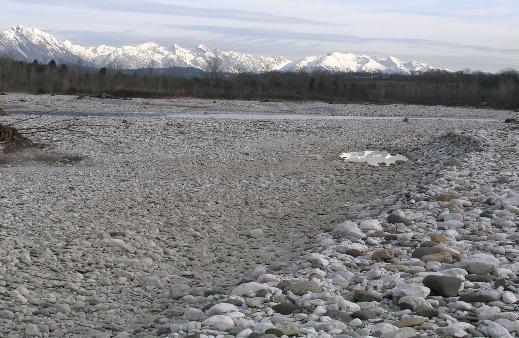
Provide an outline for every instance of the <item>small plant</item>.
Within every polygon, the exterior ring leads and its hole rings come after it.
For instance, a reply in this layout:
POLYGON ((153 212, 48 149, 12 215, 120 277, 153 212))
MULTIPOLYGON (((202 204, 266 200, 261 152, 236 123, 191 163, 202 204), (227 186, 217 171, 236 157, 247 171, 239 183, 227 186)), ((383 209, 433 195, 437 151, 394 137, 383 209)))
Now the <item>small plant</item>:
POLYGON ((508 118, 503 122, 511 124, 513 123, 514 124, 519 124, 519 121, 517 119, 513 118, 508 118))
POLYGON ((410 123, 410 119, 407 117, 406 116, 403 120, 404 123, 410 123))
POLYGON ((0 107, 0 116, 6 116, 8 115, 7 111, 6 111, 0 107))

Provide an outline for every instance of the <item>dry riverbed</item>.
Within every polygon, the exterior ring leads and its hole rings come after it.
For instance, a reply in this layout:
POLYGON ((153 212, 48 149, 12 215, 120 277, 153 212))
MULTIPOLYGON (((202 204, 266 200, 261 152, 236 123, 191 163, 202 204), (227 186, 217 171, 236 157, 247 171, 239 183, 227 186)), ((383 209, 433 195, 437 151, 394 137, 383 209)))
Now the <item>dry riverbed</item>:
MULTIPOLYGON (((419 193, 444 174, 445 168, 464 168, 466 156, 482 149, 481 133, 490 138, 518 132, 499 120, 518 115, 512 112, 458 108, 407 106, 331 105, 320 103, 273 103, 194 100, 95 99, 86 97, 11 94, 0 97, 0 106, 12 114, 0 120, 11 123, 40 113, 43 117, 23 122, 19 126, 33 126, 73 119, 83 133, 36 134, 31 137, 45 148, 30 156, 11 157, 0 162, 0 331, 3 336, 137 336, 184 335, 200 332, 213 336, 227 332, 257 334, 273 327, 252 325, 272 315, 267 304, 255 306, 264 316, 244 312, 251 324, 239 326, 242 316, 218 318, 229 325, 199 324, 210 314, 184 315, 186 306, 193 313, 223 298, 240 283, 258 280, 257 272, 297 276, 301 257, 320 245, 319 238, 345 220, 386 219, 387 211, 403 208, 411 193, 419 193), (367 150, 386 150, 407 156, 409 161, 386 167, 346 162, 339 157, 342 152, 367 150), (390 119, 256 119, 253 114, 279 114, 376 116, 395 117, 390 119), (124 112, 217 114, 226 113, 250 114, 249 119, 180 117, 172 115, 110 115, 124 112)), ((312 263, 325 276, 303 275, 306 279, 330 280, 338 270, 312 263)), ((301 324, 297 335, 336 335, 333 330, 305 330, 301 324)), ((387 245, 358 237, 346 239, 379 249, 387 245)), ((365 329, 371 318, 362 325, 347 323, 340 333, 365 329)), ((515 182, 512 191, 517 188, 517 172, 511 173, 506 182, 515 182)), ((371 269, 369 261, 358 263, 359 272, 371 269)), ((308 318, 296 317, 296 321, 308 323, 308 318)), ((517 224, 517 215, 506 219, 517 224)), ((424 237, 420 234, 408 240, 424 237)))

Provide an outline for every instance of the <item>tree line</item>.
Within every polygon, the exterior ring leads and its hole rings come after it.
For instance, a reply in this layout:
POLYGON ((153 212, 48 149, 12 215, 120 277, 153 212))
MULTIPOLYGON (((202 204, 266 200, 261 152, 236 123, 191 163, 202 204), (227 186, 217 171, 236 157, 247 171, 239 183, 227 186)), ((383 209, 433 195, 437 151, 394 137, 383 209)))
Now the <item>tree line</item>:
POLYGON ((325 72, 307 73, 287 73, 277 72, 228 74, 211 72, 206 72, 206 76, 189 77, 164 74, 158 75, 152 71, 136 71, 105 69, 95 69, 76 66, 57 65, 54 61, 44 64, 36 62, 28 63, 0 58, 0 92, 24 92, 40 94, 71 94, 100 96, 164 98, 173 97, 189 97, 258 100, 318 100, 333 103, 374 103, 378 104, 401 103, 436 105, 488 107, 503 109, 519 109, 519 73, 513 70, 505 71, 495 74, 469 71, 457 72, 438 71, 409 75, 396 75, 364 73, 329 73, 325 72))

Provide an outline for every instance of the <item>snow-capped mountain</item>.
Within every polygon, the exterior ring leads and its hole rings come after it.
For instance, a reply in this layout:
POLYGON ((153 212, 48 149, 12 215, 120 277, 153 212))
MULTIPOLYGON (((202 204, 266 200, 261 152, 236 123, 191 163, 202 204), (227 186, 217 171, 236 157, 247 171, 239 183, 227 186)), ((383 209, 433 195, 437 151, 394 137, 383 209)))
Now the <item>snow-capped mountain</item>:
POLYGON ((51 35, 36 29, 18 26, 0 33, 0 55, 4 55, 15 59, 28 61, 39 60, 45 62, 49 61, 53 59, 64 63, 68 63, 77 61, 77 56, 68 49, 67 44, 57 39, 51 35))
POLYGON ((312 72, 319 71, 342 72, 371 72, 394 73, 402 73, 407 74, 415 72, 423 72, 433 70, 433 67, 423 63, 414 62, 406 62, 395 57, 382 58, 363 55, 358 55, 350 53, 345 54, 343 53, 335 52, 327 55, 307 57, 297 62, 290 63, 281 70, 286 71, 299 71, 312 72))
POLYGON ((125 69, 153 68, 188 67, 204 70, 208 69, 208 63, 216 58, 221 61, 220 71, 233 73, 244 72, 250 72, 257 73, 265 71, 293 71, 370 72, 395 73, 405 74, 428 71, 434 68, 426 64, 415 62, 406 62, 394 57, 384 58, 335 52, 327 55, 306 57, 299 61, 293 62, 283 57, 276 57, 256 56, 239 52, 216 50, 200 44, 196 49, 185 48, 175 44, 170 47, 164 47, 152 42, 131 46, 115 47, 103 45, 96 47, 85 47, 76 45, 69 41, 60 41, 50 34, 41 31, 37 29, 17 26, 0 33, 0 55, 7 56, 18 60, 48 62, 53 59, 58 63, 76 64, 80 61, 83 65, 99 67, 109 67, 125 69))

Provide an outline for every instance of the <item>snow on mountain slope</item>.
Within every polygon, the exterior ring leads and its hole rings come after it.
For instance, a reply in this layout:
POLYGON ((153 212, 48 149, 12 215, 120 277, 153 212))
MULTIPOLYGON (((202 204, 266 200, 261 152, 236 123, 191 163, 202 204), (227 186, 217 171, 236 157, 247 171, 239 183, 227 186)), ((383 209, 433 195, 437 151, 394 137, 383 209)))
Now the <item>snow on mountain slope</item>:
POLYGON ((432 70, 432 66, 414 61, 406 62, 394 57, 383 58, 337 52, 326 55, 307 57, 297 62, 293 62, 283 57, 272 57, 258 56, 232 51, 223 51, 210 48, 204 45, 200 45, 194 49, 188 49, 175 44, 170 48, 164 47, 152 42, 131 46, 115 47, 103 45, 96 47, 86 47, 75 45, 69 41, 61 41, 49 34, 36 29, 16 26, 0 34, 0 54, 20 60, 29 61, 37 60, 44 63, 54 60, 59 63, 70 63, 74 64, 80 62, 85 65, 101 67, 109 67, 127 69, 153 68, 189 67, 206 70, 208 61, 218 57, 221 61, 221 71, 235 73, 241 72, 288 71, 372 72, 393 73, 407 74, 432 70))
POLYGON ((49 34, 33 28, 28 28, 21 26, 17 26, 0 33, 0 55, 4 55, 16 59, 29 61, 38 60, 43 62, 47 62, 51 60, 62 63, 68 63, 77 61, 77 57, 67 48, 67 45, 49 34))
POLYGON ((373 72, 409 74, 411 73, 428 71, 435 68, 425 64, 416 62, 406 62, 394 57, 384 58, 362 55, 358 55, 350 53, 343 53, 335 52, 327 55, 306 57, 300 61, 291 63, 284 67, 282 71, 296 71, 313 72, 318 71, 341 72, 373 72))

